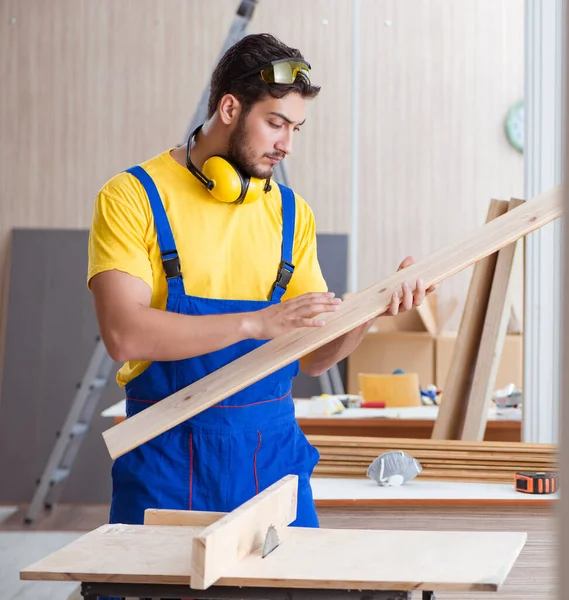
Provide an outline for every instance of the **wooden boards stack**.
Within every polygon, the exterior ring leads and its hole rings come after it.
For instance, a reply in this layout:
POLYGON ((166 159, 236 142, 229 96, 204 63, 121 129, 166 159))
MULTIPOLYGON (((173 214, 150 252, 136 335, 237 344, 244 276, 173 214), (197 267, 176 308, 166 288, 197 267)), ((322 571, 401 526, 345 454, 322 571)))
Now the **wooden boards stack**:
POLYGON ((315 477, 366 477, 367 468, 375 458, 388 451, 401 450, 417 459, 424 468, 418 478, 445 481, 457 481, 495 483, 512 483, 515 471, 542 471, 555 472, 557 468, 557 445, 499 442, 471 442, 452 440, 382 438, 308 435, 309 442, 319 450, 321 458, 314 472, 315 477))

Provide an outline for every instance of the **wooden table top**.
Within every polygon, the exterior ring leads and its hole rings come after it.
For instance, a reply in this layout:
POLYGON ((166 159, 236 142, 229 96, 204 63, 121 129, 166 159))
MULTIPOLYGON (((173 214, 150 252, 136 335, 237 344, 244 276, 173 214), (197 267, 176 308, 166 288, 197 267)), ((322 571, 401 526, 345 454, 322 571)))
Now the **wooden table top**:
POLYGON ((554 507, 556 502, 560 497, 560 492, 544 495, 525 494, 514 490, 513 485, 497 483, 456 482, 423 480, 417 478, 399 487, 383 487, 368 478, 358 478, 312 477, 311 484, 315 501, 317 507, 358 507, 433 506, 441 507, 464 506, 480 507, 487 506, 508 508, 517 506, 554 507))
MULTIPOLYGON (((227 586, 341 589, 468 591, 496 591, 503 584, 526 542, 527 534, 517 532, 391 531, 372 530, 287 528, 280 545, 267 558, 262 558, 260 550, 237 563, 228 565, 226 575, 215 584, 227 586)), ((203 528, 178 526, 122 525, 103 525, 20 572, 21 579, 125 583, 190 584, 192 539, 203 528)))

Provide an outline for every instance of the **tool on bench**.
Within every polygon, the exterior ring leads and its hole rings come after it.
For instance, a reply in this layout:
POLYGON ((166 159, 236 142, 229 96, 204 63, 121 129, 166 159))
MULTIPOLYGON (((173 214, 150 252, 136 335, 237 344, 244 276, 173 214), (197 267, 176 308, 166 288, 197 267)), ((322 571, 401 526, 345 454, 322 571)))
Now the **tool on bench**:
POLYGON ((396 487, 411 480, 419 474, 422 470, 422 466, 416 459, 402 451, 391 451, 381 455, 372 462, 367 471, 367 476, 382 486, 396 487))
POLYGON ((558 475, 546 472, 516 472, 514 478, 514 487, 516 491, 533 494, 547 494, 556 492, 558 489, 558 475))

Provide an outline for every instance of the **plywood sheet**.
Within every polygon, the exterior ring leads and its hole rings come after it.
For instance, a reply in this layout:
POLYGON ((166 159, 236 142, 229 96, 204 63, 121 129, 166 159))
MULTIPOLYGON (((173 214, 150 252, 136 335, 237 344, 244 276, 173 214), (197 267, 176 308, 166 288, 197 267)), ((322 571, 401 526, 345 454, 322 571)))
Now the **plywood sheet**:
MULTIPOLYGON (((259 551, 228 569, 224 577, 215 585, 240 585, 250 587, 282 587, 348 589, 429 589, 437 591, 495 591, 502 585, 525 543, 526 533, 498 532, 459 532, 346 530, 290 528, 286 540, 263 560, 259 551)), ((106 525, 86 535, 21 572, 22 580, 66 580, 100 582, 186 584, 190 579, 192 537, 199 534, 201 528, 138 525, 106 525)))
POLYGON ((560 188, 554 188, 469 234, 450 246, 442 249, 427 258, 348 298, 338 311, 325 315, 326 326, 319 328, 302 328, 280 336, 129 419, 103 433, 110 455, 115 458, 125 453, 290 363, 376 317, 389 306, 392 293, 399 290, 403 282, 414 282, 421 277, 426 286, 438 283, 560 216, 562 211, 562 200, 560 188))

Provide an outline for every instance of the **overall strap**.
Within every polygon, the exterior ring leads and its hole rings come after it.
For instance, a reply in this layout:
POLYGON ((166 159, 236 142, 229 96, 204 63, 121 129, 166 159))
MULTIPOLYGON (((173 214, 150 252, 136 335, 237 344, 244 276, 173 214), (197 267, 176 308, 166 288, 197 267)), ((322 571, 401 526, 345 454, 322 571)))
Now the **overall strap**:
POLYGON ((163 267, 167 281, 169 295, 184 293, 180 261, 171 228, 159 193, 154 182, 148 173, 141 166, 135 166, 125 170, 139 180, 146 192, 150 204, 154 219, 157 233, 158 242, 161 253, 163 267))
POLYGON ((294 266, 292 262, 295 228, 295 196, 293 191, 284 185, 278 184, 281 192, 282 206, 282 243, 281 260, 276 280, 272 288, 270 300, 274 302, 279 302, 282 298, 292 277, 294 270, 294 266))

